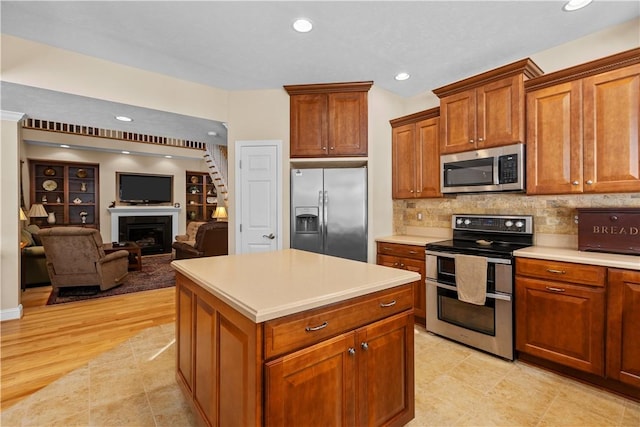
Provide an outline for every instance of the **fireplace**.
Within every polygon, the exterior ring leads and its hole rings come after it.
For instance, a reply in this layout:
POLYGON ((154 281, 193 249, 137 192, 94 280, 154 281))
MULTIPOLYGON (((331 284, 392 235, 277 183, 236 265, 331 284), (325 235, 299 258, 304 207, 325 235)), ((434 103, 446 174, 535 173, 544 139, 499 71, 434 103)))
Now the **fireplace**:
POLYGON ((137 243, 141 248, 142 255, 158 254, 163 253, 170 253, 172 249, 172 243, 171 216, 123 216, 119 218, 118 231, 119 229, 118 241, 123 242, 128 241, 137 243))
POLYGON ((111 215, 111 241, 115 242, 126 241, 136 241, 141 247, 142 254, 170 253, 174 235, 178 230, 178 216, 181 209, 171 206, 118 206, 107 209, 111 215))

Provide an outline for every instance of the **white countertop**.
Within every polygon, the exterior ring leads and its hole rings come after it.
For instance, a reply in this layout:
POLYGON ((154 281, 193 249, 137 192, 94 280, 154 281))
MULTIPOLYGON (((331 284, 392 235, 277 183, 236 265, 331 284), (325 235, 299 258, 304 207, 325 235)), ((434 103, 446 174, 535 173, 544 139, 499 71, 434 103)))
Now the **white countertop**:
POLYGON ((534 246, 514 251, 514 256, 567 262, 595 265, 617 268, 636 270, 640 270, 640 256, 581 251, 574 249, 552 247, 534 246))
POLYGON ((419 280, 420 276, 418 273, 292 249, 280 250, 282 251, 198 258, 173 261, 171 265, 177 270, 237 310, 252 321, 258 323, 295 313, 360 296, 419 280))

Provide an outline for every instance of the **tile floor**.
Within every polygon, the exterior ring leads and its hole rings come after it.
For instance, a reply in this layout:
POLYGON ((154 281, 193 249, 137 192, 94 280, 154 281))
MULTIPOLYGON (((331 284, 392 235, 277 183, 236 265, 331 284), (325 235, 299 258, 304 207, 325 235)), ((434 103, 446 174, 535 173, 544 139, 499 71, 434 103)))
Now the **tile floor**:
MULTIPOLYGON (((640 427, 640 404, 518 362, 507 362, 427 333, 424 329, 417 328, 415 338, 416 362, 416 418, 408 425, 412 427, 431 426, 624 426, 640 427)), ((174 325, 168 324, 149 329, 2 412, 0 422, 3 427, 16 426, 193 426, 195 421, 175 381, 175 358, 174 325)))

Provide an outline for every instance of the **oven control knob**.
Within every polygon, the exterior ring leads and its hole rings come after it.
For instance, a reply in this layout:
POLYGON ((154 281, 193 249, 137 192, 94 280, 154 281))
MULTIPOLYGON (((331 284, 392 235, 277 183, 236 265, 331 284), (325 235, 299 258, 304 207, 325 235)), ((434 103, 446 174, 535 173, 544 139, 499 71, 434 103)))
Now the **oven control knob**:
POLYGON ((469 219, 465 219, 464 222, 465 225, 469 225, 471 222, 471 220, 469 219))
POLYGON ((504 225, 507 227, 511 227, 513 226, 513 222, 510 220, 506 220, 508 221, 505 221, 504 225))
POLYGON ((456 224, 461 225, 463 222, 464 221, 460 218, 459 218, 456 220, 456 224))
POLYGON ((517 221, 515 224, 517 228, 522 228, 524 225, 525 224, 521 221, 517 221))

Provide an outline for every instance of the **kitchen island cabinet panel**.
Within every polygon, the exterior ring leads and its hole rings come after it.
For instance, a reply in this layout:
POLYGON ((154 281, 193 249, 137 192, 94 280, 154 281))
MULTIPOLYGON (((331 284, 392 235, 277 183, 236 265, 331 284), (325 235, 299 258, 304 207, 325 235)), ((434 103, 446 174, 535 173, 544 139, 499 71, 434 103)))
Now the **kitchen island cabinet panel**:
POLYGON ((607 318, 607 376, 626 384, 640 388, 640 272, 627 270, 609 269, 609 288, 607 318))
POLYGON ((178 326, 177 335, 178 350, 177 373, 178 382, 187 396, 192 396, 192 405, 201 420, 206 420, 205 424, 215 426, 241 426, 260 425, 262 402, 262 364, 254 362, 262 357, 262 342, 257 325, 211 294, 198 289, 197 285, 180 273, 176 273, 177 311, 178 326), (182 369, 190 365, 193 369, 182 369), (192 337, 191 341, 182 337, 192 337))
POLYGON ((413 419, 415 410, 414 385, 414 344, 413 315, 401 314, 383 320, 356 331, 356 345, 358 368, 358 401, 356 417, 359 425, 403 425, 413 419))
POLYGON ((352 332, 329 340, 268 363, 265 369, 265 399, 266 403, 265 418, 265 426, 292 426, 300 424, 300 420, 304 420, 302 424, 317 426, 355 426, 355 402, 354 397, 356 389, 355 367, 356 359, 355 354, 350 354, 349 350, 354 348, 354 333, 352 332), (331 399, 319 399, 318 396, 331 396, 331 399))

